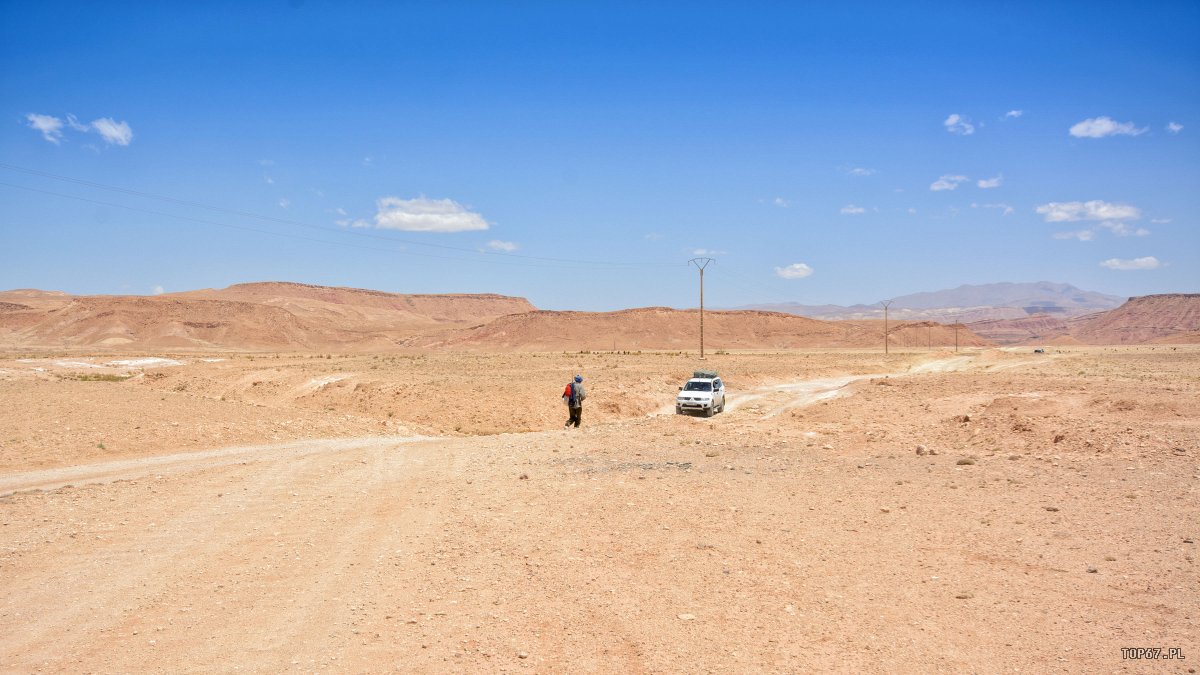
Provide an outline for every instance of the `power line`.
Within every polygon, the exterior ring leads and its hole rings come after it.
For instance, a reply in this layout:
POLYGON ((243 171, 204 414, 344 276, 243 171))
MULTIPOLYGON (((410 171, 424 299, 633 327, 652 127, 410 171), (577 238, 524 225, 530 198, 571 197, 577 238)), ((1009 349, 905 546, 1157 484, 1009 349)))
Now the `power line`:
POLYGON ((700 287, 700 359, 705 360, 704 345, 704 276, 705 268, 710 264, 716 262, 711 258, 694 258, 688 261, 690 265, 696 266, 699 271, 700 287))
MULTIPOLYGON (((514 258, 559 263, 630 267, 646 266, 651 267, 676 267, 677 263, 667 263, 587 260, 551 257, 474 249, 380 235, 353 229, 340 229, 284 218, 253 213, 225 207, 71 177, 0 162, 0 168, 12 171, 101 190, 237 216, 288 225, 302 227, 323 232, 343 234, 395 243, 486 255, 502 258, 514 258)), ((89 201, 85 198, 43 191, 44 194, 89 201)), ((106 204, 133 210, 139 209, 116 204, 106 204)), ((0 184, 21 188, 22 186, 5 183, 0 184)), ((190 219, 199 222, 213 223, 196 219, 190 219)), ((171 215, 157 212, 153 212, 159 215, 171 215)), ((22 188, 37 191, 32 188, 22 188)))
POLYGON ((772 290, 770 290, 765 286, 734 272, 726 265, 719 270, 720 274, 730 275, 733 279, 735 284, 747 290, 753 291, 768 300, 773 300, 781 304, 795 304, 795 299, 786 299, 772 290))
POLYGON ((881 301, 877 303, 882 305, 884 309, 884 337, 885 355, 888 354, 888 309, 895 299, 885 301, 881 301))
MULTIPOLYGON (((386 248, 334 241, 285 232, 278 232, 251 227, 231 224, 149 209, 43 190, 0 181, 0 185, 42 194, 154 215, 166 217, 219 227, 322 244, 412 256, 466 262, 480 262, 538 268, 570 268, 567 264, 548 264, 492 259, 477 259, 407 251, 399 248, 386 248)), ((481 253, 468 249, 460 249, 475 253, 481 253)))

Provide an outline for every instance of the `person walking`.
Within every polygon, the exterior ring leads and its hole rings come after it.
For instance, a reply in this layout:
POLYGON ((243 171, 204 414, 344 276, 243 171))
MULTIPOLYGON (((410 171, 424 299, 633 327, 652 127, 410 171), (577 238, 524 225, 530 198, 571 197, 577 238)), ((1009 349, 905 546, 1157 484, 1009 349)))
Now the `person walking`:
POLYGON ((564 428, 579 427, 581 423, 582 403, 586 396, 586 392, 582 383, 583 379, 581 375, 576 375, 573 381, 568 383, 563 394, 563 401, 568 406, 569 416, 564 428))

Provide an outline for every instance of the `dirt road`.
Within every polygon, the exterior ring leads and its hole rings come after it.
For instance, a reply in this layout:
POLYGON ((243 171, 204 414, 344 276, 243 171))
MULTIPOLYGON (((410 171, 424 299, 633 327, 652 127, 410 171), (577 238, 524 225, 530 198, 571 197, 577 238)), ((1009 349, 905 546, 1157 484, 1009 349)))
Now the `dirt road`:
POLYGON ((994 373, 981 368, 854 381, 855 394, 779 411, 769 395, 711 419, 641 416, 565 431, 448 438, 373 437, 295 442, 158 457, 83 469, 4 474, 6 490, 45 488, 0 496, 0 672, 295 672, 458 671, 715 672, 840 670, 857 672, 1070 671, 1186 672, 1200 656, 1195 554, 1200 518, 1196 420, 1184 414, 1199 397, 1192 374, 1165 381, 1171 361, 1117 362, 1124 377, 1093 381, 1085 394, 1063 384, 1067 374, 1113 364, 1112 360, 1030 365, 994 373), (1123 662, 1121 646, 1180 647, 1188 661, 1123 662), (915 454, 917 442, 938 454, 915 454))

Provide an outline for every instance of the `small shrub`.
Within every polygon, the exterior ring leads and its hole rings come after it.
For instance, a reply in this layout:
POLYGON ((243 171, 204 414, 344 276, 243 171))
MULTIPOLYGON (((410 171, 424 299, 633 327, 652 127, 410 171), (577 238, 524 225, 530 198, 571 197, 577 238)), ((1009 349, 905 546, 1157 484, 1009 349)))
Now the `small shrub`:
POLYGON ((81 381, 118 382, 122 382, 133 377, 133 375, 96 374, 82 374, 74 376, 74 379, 81 381))

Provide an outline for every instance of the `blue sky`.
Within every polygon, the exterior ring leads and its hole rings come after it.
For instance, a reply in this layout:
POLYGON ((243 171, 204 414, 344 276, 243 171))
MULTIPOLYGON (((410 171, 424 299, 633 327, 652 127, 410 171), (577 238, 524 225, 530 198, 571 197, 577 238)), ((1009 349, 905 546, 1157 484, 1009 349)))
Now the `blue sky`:
POLYGON ((525 296, 541 308, 598 310, 650 305, 695 306, 697 277, 686 260, 703 254, 718 260, 706 273, 706 304, 716 307, 762 302, 855 303, 970 283, 1051 280, 1118 295, 1200 291, 1200 6, 1193 2, 823 3, 519 3, 250 2, 93 4, 0 2, 0 250, 0 288, 32 287, 82 293, 155 293, 272 279, 402 292, 492 292, 525 296))

